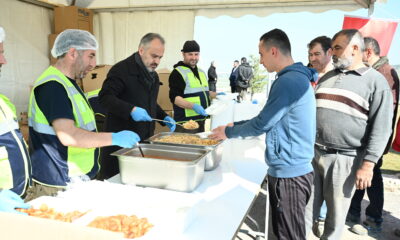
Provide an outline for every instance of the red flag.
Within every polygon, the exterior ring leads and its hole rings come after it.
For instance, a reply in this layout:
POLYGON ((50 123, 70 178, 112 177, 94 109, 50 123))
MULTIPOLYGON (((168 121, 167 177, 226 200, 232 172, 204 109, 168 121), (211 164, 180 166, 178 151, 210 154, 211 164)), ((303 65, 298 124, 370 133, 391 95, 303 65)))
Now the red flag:
POLYGON ((379 19, 361 18, 359 17, 345 16, 343 23, 343 29, 358 29, 362 33, 364 37, 371 37, 375 38, 378 42, 380 46, 381 51, 380 56, 386 56, 389 51, 392 40, 398 24, 398 21, 394 21, 379 19))

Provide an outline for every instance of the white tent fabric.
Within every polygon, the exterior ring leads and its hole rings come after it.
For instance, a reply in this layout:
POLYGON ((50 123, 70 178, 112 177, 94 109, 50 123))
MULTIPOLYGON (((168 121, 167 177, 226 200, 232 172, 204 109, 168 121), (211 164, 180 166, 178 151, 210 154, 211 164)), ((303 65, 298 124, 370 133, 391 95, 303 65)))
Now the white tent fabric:
MULTIPOLYGON (((171 69, 173 65, 182 58, 180 51, 184 42, 193 39, 194 34, 195 16, 216 17, 222 15, 228 15, 236 17, 248 14, 264 16, 274 13, 301 11, 319 12, 333 9, 352 10, 362 7, 367 7, 366 0, 253 0, 246 1, 238 0, 167 0, 163 1, 153 0, 76 0, 77 4, 94 10, 94 33, 101 45, 97 55, 97 64, 114 64, 130 55, 136 51, 141 37, 148 32, 158 32, 166 39, 166 51, 158 69, 166 68, 171 69)), ((49 56, 48 35, 52 33, 53 11, 48 8, 36 6, 26 2, 36 2, 40 1, 44 4, 59 4, 70 5, 72 0, 0 0, 0 24, 6 31, 7 36, 5 44, 6 57, 8 61, 7 65, 3 66, 0 81, 0 93, 7 95, 16 106, 18 112, 27 111, 29 99, 29 87, 39 75, 49 64, 49 56)))
POLYGON ((7 60, 7 64, 2 66, 0 81, 0 93, 6 95, 16 105, 17 113, 27 111, 28 101, 29 103, 30 86, 43 70, 48 67, 49 63, 48 36, 51 32, 51 26, 53 19, 53 11, 49 9, 13 0, 0 0, 0 25, 6 30, 6 39, 4 43, 5 56, 7 60))

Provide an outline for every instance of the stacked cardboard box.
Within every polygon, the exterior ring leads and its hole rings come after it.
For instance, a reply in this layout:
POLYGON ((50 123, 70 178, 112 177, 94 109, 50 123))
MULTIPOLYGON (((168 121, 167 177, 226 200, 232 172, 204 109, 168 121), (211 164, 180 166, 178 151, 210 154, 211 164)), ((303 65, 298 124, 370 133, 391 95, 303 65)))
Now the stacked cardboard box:
POLYGON ((106 78, 108 73, 112 66, 113 65, 98 65, 91 71, 82 79, 82 83, 84 92, 88 92, 99 89, 101 88, 103 83, 106 78))
MULTIPOLYGON (((160 81, 160 85, 157 102, 160 106, 169 116, 173 117, 173 109, 172 104, 169 98, 169 84, 168 80, 171 72, 167 69, 161 69, 157 71, 160 81)), ((169 128, 166 126, 162 126, 158 123, 156 123, 155 134, 162 132, 169 132, 169 128)))
MULTIPOLYGON (((54 34, 50 34, 48 38, 50 50, 52 48, 55 40, 58 34, 67 29, 79 29, 88 31, 93 33, 93 13, 91 10, 84 8, 80 8, 76 6, 69 6, 65 7, 58 7, 54 8, 54 34)), ((57 61, 50 55, 50 61, 52 65, 57 61)))

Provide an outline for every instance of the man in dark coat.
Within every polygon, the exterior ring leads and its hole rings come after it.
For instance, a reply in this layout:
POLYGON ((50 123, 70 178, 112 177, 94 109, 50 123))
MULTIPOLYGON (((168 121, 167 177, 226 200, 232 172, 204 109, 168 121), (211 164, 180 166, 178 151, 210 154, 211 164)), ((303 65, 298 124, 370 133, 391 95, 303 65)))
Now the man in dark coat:
POLYGON ((250 81, 253 77, 253 72, 252 68, 247 61, 248 60, 244 57, 241 58, 241 63, 238 68, 238 76, 236 82, 236 91, 239 93, 238 98, 238 103, 242 100, 246 100, 247 93, 247 89, 250 85, 250 81))
MULTIPOLYGON (((148 33, 142 38, 137 52, 125 59, 114 65, 110 70, 99 94, 100 104, 106 109, 105 132, 113 132, 117 129, 127 129, 135 132, 140 136, 141 140, 145 140, 154 134, 155 124, 151 118, 163 119, 170 122, 166 123, 172 132, 175 128, 174 120, 165 113, 157 103, 157 99, 160 83, 159 78, 155 70, 159 64, 164 52, 164 47, 165 41, 159 34, 153 33, 148 33)), ((115 156, 110 156, 110 153, 117 151, 120 147, 105 147, 102 152, 99 179, 107 179, 119 173, 119 168, 118 161, 115 156)))
POLYGON ((239 62, 240 61, 236 60, 235 59, 234 64, 229 78, 230 82, 231 92, 234 93, 236 92, 236 83, 238 75, 238 71, 236 70, 238 70, 239 62))
POLYGON ((215 92, 216 92, 216 84, 218 76, 217 75, 216 70, 216 66, 215 61, 212 61, 210 66, 208 70, 208 78, 209 90, 215 92))

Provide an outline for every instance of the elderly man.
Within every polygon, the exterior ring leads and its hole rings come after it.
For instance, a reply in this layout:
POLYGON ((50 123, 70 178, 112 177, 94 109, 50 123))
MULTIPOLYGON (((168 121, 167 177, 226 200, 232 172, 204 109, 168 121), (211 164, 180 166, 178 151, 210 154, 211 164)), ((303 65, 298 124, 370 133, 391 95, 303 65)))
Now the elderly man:
MULTIPOLYGON (((27 208, 30 206, 22 202, 23 201, 20 196, 24 196, 26 190, 29 186, 31 181, 30 177, 31 171, 30 160, 25 142, 19 128, 14 105, 9 100, 6 96, 0 94, 0 211, 5 212, 21 213, 15 210, 15 208, 27 208)), ((0 26, 0 75, 2 66, 7 63, 4 54, 4 49, 5 33, 4 29, 0 26)))
MULTIPOLYGON (((169 79, 169 84, 170 90, 169 95, 170 99, 173 104, 174 114, 174 119, 178 122, 183 123, 192 120, 197 121, 199 125, 197 132, 204 132, 204 126, 206 115, 205 109, 210 105, 210 97, 215 97, 216 93, 209 90, 208 82, 206 73, 201 69, 197 65, 200 55, 200 46, 195 40, 185 41, 182 51, 183 60, 174 65, 174 69, 171 73, 169 79)), ((177 131, 182 132, 188 131, 181 126, 177 126, 177 131)))
POLYGON ((315 70, 306 67, 299 63, 294 63, 291 54, 291 46, 287 36, 281 29, 275 29, 264 34, 260 39, 259 45, 260 63, 270 72, 277 72, 278 77, 272 86, 270 96, 266 104, 258 116, 250 120, 232 123, 215 129, 210 137, 216 139, 221 139, 239 137, 256 136, 266 133, 266 144, 265 159, 269 167, 268 172, 268 186, 271 208, 273 232, 280 239, 287 239, 306 240, 304 218, 306 205, 310 197, 313 178, 313 172, 311 161, 314 154, 315 130, 315 116, 316 110, 314 92, 310 84, 316 77, 315 70))
POLYGON ((28 117, 31 152, 33 187, 28 192, 27 201, 43 195, 54 195, 60 190, 64 189, 67 183, 77 178, 82 179, 93 179, 99 171, 99 147, 111 145, 117 145, 123 147, 133 147, 140 139, 136 133, 129 131, 123 131, 116 133, 98 133, 96 129, 95 116, 84 94, 77 84, 76 79, 84 77, 96 64, 95 56, 98 45, 94 36, 87 31, 70 29, 64 31, 57 36, 51 53, 57 60, 56 64, 47 68, 35 82, 30 97, 28 117))
POLYGON ((332 50, 334 69, 323 76, 319 81, 316 88, 317 110, 317 129, 315 155, 313 162, 315 174, 313 194, 307 208, 307 231, 311 230, 312 221, 317 218, 321 204, 325 200, 327 207, 327 214, 321 239, 340 239, 345 222, 347 212, 355 189, 364 189, 370 186, 374 167, 384 150, 391 131, 393 96, 385 78, 375 70, 364 65, 363 60, 364 42, 361 33, 354 29, 348 29, 336 33, 332 40, 332 50))
MULTIPOLYGON (((148 33, 142 37, 137 52, 125 59, 114 65, 110 70, 99 94, 100 103, 106 111, 105 131, 119 131, 123 129, 131 130, 137 133, 144 140, 154 135, 155 123, 151 118, 161 119, 165 120, 167 125, 173 132, 176 126, 174 120, 165 113, 157 103, 157 99, 159 90, 160 83, 159 78, 155 70, 164 54, 165 46, 165 42, 162 36, 156 33, 148 33)), ((105 148, 102 155, 101 162, 100 179, 107 179, 119 173, 119 167, 117 158, 109 154, 121 148, 113 146, 105 148)))
MULTIPOLYGON (((393 134, 391 136, 387 143, 385 150, 375 166, 371 186, 366 189, 370 202, 365 211, 366 219, 363 224, 373 232, 380 232, 383 219, 382 217, 384 201, 384 189, 382 176, 380 168, 382 167, 383 155, 388 154, 392 141, 393 134)), ((393 115, 391 127, 392 134, 393 133, 395 125, 398 107, 397 103, 399 96, 399 79, 396 71, 389 63, 387 57, 380 57, 380 47, 378 42, 376 39, 369 37, 364 38, 365 47, 363 61, 383 75, 387 81, 392 92, 393 98, 393 115)), ((367 232, 363 227, 359 225, 361 222, 361 202, 365 194, 365 190, 356 190, 351 203, 347 219, 349 221, 356 224, 352 227, 352 231, 358 234, 366 234, 367 232)))

